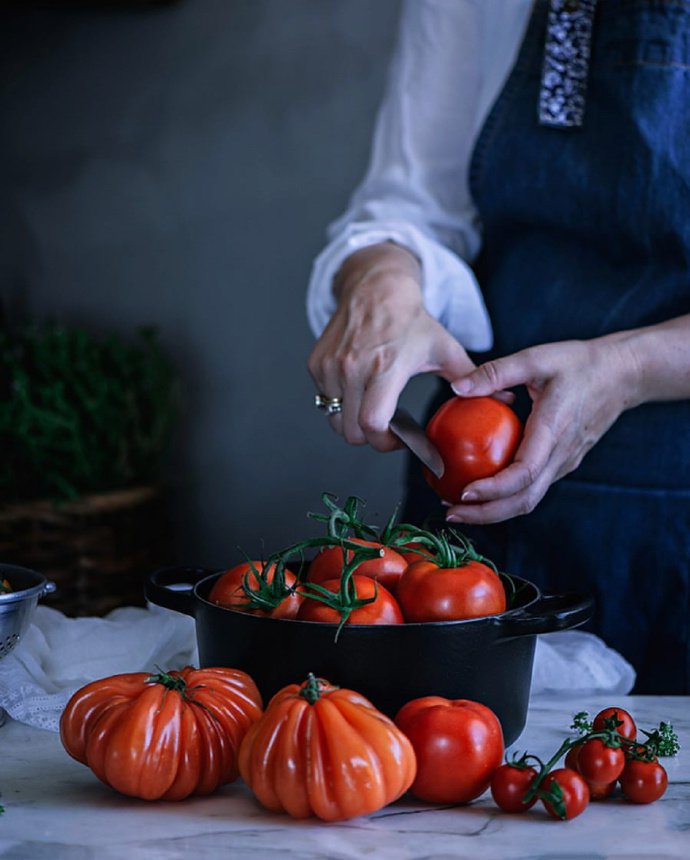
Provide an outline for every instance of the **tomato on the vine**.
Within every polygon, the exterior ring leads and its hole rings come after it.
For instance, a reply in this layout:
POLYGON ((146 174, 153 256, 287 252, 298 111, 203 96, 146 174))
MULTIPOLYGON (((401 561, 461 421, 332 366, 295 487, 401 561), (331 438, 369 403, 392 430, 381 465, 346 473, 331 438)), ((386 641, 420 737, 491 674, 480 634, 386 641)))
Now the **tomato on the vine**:
POLYGON ((608 747, 601 738, 592 738, 581 745, 577 760, 577 770, 589 784, 606 785, 616 781, 622 773, 625 766, 625 753, 621 747, 608 747))
POLYGON ((552 794, 552 801, 542 798, 542 802, 546 810, 552 817, 564 820, 569 820, 578 816, 584 811, 590 801, 590 792, 586 780, 577 772, 569 768, 560 768, 550 772, 546 777, 540 788, 552 794))
POLYGON ((599 712, 594 719, 592 725, 592 731, 599 732, 606 728, 606 722, 611 720, 621 724, 616 726, 617 733, 628 740, 635 740, 637 735, 637 728, 633 718, 628 712, 621 708, 615 707, 608 707, 599 712))
POLYGON ((520 766, 510 763, 506 763, 497 768, 492 774, 490 787, 492 796, 496 804, 505 811, 511 813, 519 813, 527 811, 535 804, 537 799, 536 795, 525 804, 524 797, 537 775, 535 768, 528 766, 520 766))
MULTIPOLYGON (((347 616, 345 624, 403 624, 403 616, 395 597, 384 587, 369 577, 355 574, 352 579, 357 600, 372 600, 351 610, 347 616)), ((305 593, 305 599, 297 615, 298 620, 332 623, 341 623, 343 615, 340 609, 326 604, 305 593)), ((341 579, 330 579, 318 585, 337 596, 341 587, 341 579)))
POLYGON ((260 590, 262 578, 269 587, 274 583, 277 565, 273 563, 267 565, 263 562, 254 560, 241 563, 226 571, 214 584, 209 595, 210 602, 226 608, 266 617, 289 619, 295 619, 303 599, 297 587, 298 580, 291 571, 284 569, 285 596, 272 608, 263 609, 252 604, 252 599, 243 588, 245 581, 250 591, 260 590))
POLYGON ((506 610, 506 596, 500 577, 487 565, 479 561, 469 561, 456 567, 442 568, 437 560, 416 562, 409 566, 400 580, 396 594, 406 622, 419 622, 460 620, 498 614, 506 610))
POLYGON ((424 474, 428 483, 442 499, 452 503, 459 503, 463 488, 473 481, 494 475, 512 461, 522 436, 522 425, 515 413, 508 405, 492 397, 476 397, 472 398, 454 397, 445 402, 431 419, 426 428, 427 436, 438 450, 443 460, 445 468, 441 479, 424 467, 424 474))
MULTIPOLYGON (((382 551, 380 556, 362 561, 357 567, 357 574, 374 579, 394 594, 398 583, 409 562, 405 557, 395 550, 378 542, 355 538, 348 538, 348 543, 355 543, 365 547, 378 548, 382 551)), ((308 578, 310 582, 321 584, 329 580, 340 578, 345 566, 346 556, 341 546, 331 546, 321 549, 309 565, 308 578)), ((352 555, 351 551, 347 551, 347 559, 352 555)))
POLYGON ((627 762, 619 780, 624 795, 629 801, 640 804, 650 803, 656 801, 665 793, 668 782, 667 772, 657 760, 648 761, 637 759, 632 759, 627 762))
POLYGON ((493 711, 479 703, 468 700, 450 700, 434 695, 413 700, 404 705, 395 717, 395 723, 411 741, 417 758, 417 775, 410 789, 413 795, 422 800, 439 803, 466 803, 480 796, 489 786, 493 772, 501 765, 504 747, 501 725, 493 711))

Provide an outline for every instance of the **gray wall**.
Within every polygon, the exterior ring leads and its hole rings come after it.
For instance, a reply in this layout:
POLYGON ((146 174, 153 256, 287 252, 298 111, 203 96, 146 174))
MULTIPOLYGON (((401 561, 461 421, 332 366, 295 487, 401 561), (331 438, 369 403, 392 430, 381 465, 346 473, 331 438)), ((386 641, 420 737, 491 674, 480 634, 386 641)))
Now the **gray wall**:
MULTIPOLYGON (((305 367, 312 340, 304 314, 304 292, 311 261, 322 244, 326 224, 341 211, 366 166, 371 130, 395 36, 398 2, 394 0, 190 0, 154 11, 5 12, 0 29, 1 89, 0 176, 1 183, 0 284, 10 306, 122 332, 142 323, 155 323, 181 372, 186 398, 170 470, 182 555, 190 561, 223 565, 236 557, 238 544, 252 553, 293 542, 311 528, 305 511, 319 509, 322 490, 367 498, 370 514, 385 517, 401 497, 402 454, 383 455, 344 444, 312 406, 313 388, 305 367)), ((412 406, 421 400, 412 388, 412 406)))

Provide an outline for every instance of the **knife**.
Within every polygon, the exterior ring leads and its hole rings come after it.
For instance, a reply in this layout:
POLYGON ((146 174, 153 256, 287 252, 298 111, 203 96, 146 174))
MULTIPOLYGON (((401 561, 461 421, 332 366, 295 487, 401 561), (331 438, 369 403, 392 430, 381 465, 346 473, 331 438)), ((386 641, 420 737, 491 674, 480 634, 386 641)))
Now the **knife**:
POLYGON ((389 428, 423 464, 439 479, 443 476, 445 467, 441 456, 438 450, 428 438, 423 429, 412 416, 409 412, 402 408, 397 408, 390 422, 389 428))

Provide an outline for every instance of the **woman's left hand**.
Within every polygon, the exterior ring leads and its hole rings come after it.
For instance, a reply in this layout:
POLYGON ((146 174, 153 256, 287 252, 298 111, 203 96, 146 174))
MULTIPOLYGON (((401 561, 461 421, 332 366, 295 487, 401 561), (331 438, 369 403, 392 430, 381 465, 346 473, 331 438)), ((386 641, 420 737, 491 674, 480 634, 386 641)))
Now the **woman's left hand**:
POLYGON ((567 341, 537 346, 481 365, 466 376, 453 382, 453 389, 462 396, 492 395, 517 385, 525 385, 533 402, 522 441, 511 464, 493 477, 476 481, 466 487, 460 504, 448 508, 447 519, 451 522, 478 523, 497 522, 531 512, 543 497, 552 483, 575 469, 586 454, 623 412, 635 402, 635 359, 624 338, 609 336, 587 341, 567 341))

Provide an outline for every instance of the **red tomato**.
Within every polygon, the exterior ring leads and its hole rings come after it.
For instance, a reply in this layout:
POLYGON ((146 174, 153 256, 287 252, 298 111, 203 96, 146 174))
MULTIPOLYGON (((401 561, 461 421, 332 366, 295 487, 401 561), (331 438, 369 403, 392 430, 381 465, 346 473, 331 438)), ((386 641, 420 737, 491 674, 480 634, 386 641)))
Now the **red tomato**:
MULTIPOLYGON (((377 596, 374 601, 354 609, 347 619, 346 624, 403 624, 403 616, 397 601, 387 589, 369 577, 353 574, 352 579, 358 599, 367 599, 377 596)), ((306 597, 297 615, 298 620, 332 623, 340 623, 341 615, 339 611, 316 600, 306 597)), ((336 595, 340 587, 340 579, 333 579, 319 584, 336 595)))
POLYGON ((522 438, 522 425, 512 409, 505 404, 491 397, 462 398, 456 397, 445 402, 431 419, 426 428, 427 436, 437 448, 444 462, 445 470, 442 477, 438 478, 425 467, 424 472, 426 480, 441 498, 452 503, 458 503, 463 490, 470 482, 496 474, 511 462, 522 438))
POLYGON ((606 785, 616 781, 623 771, 625 764, 625 755, 622 748, 607 747, 602 739, 594 738, 581 745, 577 760, 577 769, 589 784, 606 785))
MULTIPOLYGON (((251 590, 258 586, 259 582, 256 572, 261 572, 264 563, 260 561, 253 561, 239 564, 225 572, 214 584, 209 595, 209 600, 220 606, 261 616, 286 619, 295 619, 303 600, 302 594, 296 591, 287 596, 272 610, 252 609, 247 607, 249 599, 243 588, 245 577, 249 574, 248 584, 251 590)), ((285 584, 291 588, 298 580, 293 573, 286 569, 284 572, 285 584)), ((273 564, 268 567, 266 574, 266 579, 269 584, 273 582, 277 565, 273 564)))
POLYGON ((590 801, 596 801, 603 800, 613 795, 616 788, 617 782, 615 781, 608 784, 598 784, 588 783, 590 794, 590 801))
MULTIPOLYGON (((356 568, 356 574, 373 578, 391 592, 394 593, 399 579, 409 563, 400 553, 377 542, 369 541, 357 538, 348 538, 348 540, 366 547, 379 547, 383 552, 382 556, 364 561, 356 568)), ((338 546, 323 548, 309 565, 308 580, 320 584, 332 579, 340 578, 345 563, 343 549, 338 546)), ((351 557, 348 551, 348 559, 351 557)))
POLYGON ((658 761, 629 760, 626 764, 620 779, 621 787, 624 795, 629 801, 640 804, 652 803, 662 797, 666 790, 668 782, 667 772, 658 761))
POLYGON ((613 717, 622 724, 615 730, 623 737, 630 740, 635 740, 637 735, 637 730, 636 725, 632 717, 628 712, 621 708, 613 707, 609 707, 599 712, 593 722, 593 731, 598 732, 606 729, 605 721, 613 717))
POLYGON ((550 802, 542 799, 543 804, 546 810, 552 817, 567 820, 574 818, 581 814, 589 803, 590 795, 588 786, 584 778, 577 772, 569 768, 561 768, 553 771, 546 777, 541 787, 548 791, 555 783, 559 786, 562 793, 563 815, 550 802))
POLYGON ((579 772, 577 764, 579 753, 583 745, 579 744, 578 745, 571 747, 566 755, 564 763, 565 767, 572 769, 579 772))
POLYGON ((409 566, 400 580, 396 594, 406 622, 421 622, 459 620, 498 614, 506 610, 506 596, 500 578, 489 566, 477 561, 471 561, 457 568, 443 568, 433 561, 418 561, 409 566))
POLYGON ((535 795, 528 803, 524 803, 523 798, 537 775, 537 771, 531 767, 519 767, 509 764, 503 764, 494 771, 491 780, 490 788, 494 801, 502 810, 512 813, 519 813, 524 812, 533 806, 537 799, 535 795))
POLYGON ((402 707, 395 719, 396 724, 410 740, 417 756, 417 775, 410 789, 411 793, 421 800, 439 803, 467 803, 482 794, 489 786, 493 772, 501 765, 504 747, 501 726, 495 714, 487 706, 468 700, 450 700, 434 695, 413 700, 402 707))

